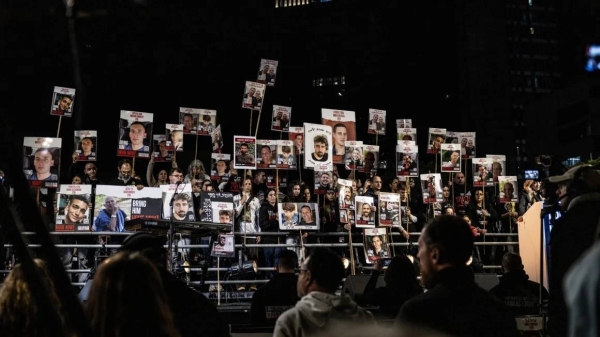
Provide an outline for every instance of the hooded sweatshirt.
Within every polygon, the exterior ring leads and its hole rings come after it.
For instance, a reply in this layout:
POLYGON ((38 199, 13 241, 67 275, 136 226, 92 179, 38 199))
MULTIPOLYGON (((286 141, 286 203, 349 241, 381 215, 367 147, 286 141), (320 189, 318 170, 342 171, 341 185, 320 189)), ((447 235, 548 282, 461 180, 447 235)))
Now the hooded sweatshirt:
POLYGON ((331 329, 340 328, 340 331, 348 331, 350 323, 365 327, 364 324, 371 324, 376 327, 376 322, 370 312, 360 307, 349 297, 344 295, 340 296, 322 292, 314 291, 305 296, 297 303, 295 307, 282 314, 277 321, 274 331, 274 337, 283 337, 292 336, 297 337, 323 335, 336 335, 331 329), (332 331, 328 334, 327 331, 332 331))

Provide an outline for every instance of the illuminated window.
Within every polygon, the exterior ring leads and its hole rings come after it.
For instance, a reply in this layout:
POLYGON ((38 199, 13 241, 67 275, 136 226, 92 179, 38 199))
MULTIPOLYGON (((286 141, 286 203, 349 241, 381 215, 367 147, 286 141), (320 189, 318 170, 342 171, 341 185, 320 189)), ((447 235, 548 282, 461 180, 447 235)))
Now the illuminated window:
POLYGON ((530 27, 530 34, 532 35, 536 34, 535 33, 534 27, 530 27))

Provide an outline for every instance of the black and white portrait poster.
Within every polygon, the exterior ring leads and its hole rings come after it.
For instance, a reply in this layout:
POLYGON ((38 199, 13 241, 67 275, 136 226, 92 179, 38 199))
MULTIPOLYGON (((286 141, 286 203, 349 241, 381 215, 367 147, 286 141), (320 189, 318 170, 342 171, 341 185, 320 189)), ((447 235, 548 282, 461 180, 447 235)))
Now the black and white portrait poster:
POLYGON ((213 244, 211 251, 210 256, 214 257, 218 257, 233 258, 235 255, 234 238, 234 234, 219 234, 217 239, 213 244))
POLYGON ((184 149, 183 132, 184 124, 172 124, 166 123, 166 135, 167 137, 166 142, 167 150, 173 152, 173 151, 182 152, 184 149))
POLYGON ((446 135, 446 129, 434 128, 429 128, 428 142, 427 151, 428 154, 438 154, 441 148, 441 144, 444 143, 446 135))
POLYGON ((356 121, 355 112, 351 111, 328 109, 322 109, 322 124, 331 127, 332 135, 331 155, 333 156, 332 163, 337 164, 344 164, 345 146, 345 141, 352 141, 356 140, 356 121))
POLYGON ((385 135, 386 129, 386 111, 384 110, 373 109, 369 109, 369 114, 368 133, 373 134, 385 135))
POLYGON ((365 228, 364 231, 364 242, 366 258, 366 263, 372 264, 376 261, 382 258, 390 258, 389 250, 389 246, 387 241, 386 228, 365 228))
POLYGON ((347 170, 355 170, 359 168, 364 166, 363 155, 363 141, 346 141, 345 144, 346 151, 345 154, 345 166, 347 170))
POLYGON ((183 124, 183 132, 186 134, 197 134, 197 128, 199 119, 200 109, 189 108, 181 107, 179 114, 179 124, 183 124))
POLYGON ((198 135, 210 136, 214 128, 217 124, 217 110, 202 109, 199 116, 198 129, 198 135))
POLYGON ((506 156, 504 155, 491 155, 487 154, 485 158, 492 158, 493 160, 492 169, 493 181, 498 184, 498 177, 506 174, 506 156))
POLYGON ((235 153, 234 160, 234 169, 256 169, 256 163, 255 158, 257 150, 256 149, 256 138, 249 136, 234 136, 234 149, 235 153))
POLYGON ((211 180, 217 181, 221 181, 229 176, 228 171, 229 164, 231 160, 231 154, 216 153, 212 153, 211 156, 211 175, 210 173, 211 180))
POLYGON ((400 226, 400 194, 396 193, 380 192, 379 197, 378 207, 379 215, 379 226, 400 226))
POLYGON ((290 107, 277 105, 273 105, 273 113, 271 127, 272 131, 277 131, 288 132, 290 127, 291 119, 291 112, 292 108, 290 107))
POLYGON ((473 186, 477 187, 490 186, 494 186, 494 182, 492 170, 494 160, 491 158, 472 158, 473 186))
POLYGON ((396 119, 396 129, 412 128, 412 119, 396 119))
POLYGON ((461 151, 462 159, 475 158, 476 155, 475 150, 475 144, 476 132, 462 132, 464 133, 459 133, 459 137, 461 146, 461 151))
POLYGON ((149 158, 150 154, 150 145, 152 139, 153 125, 153 114, 144 112, 126 111, 122 110, 120 116, 119 139, 117 156, 124 157, 132 157, 149 158))
POLYGON ((153 149, 154 161, 161 162, 172 161, 173 150, 168 150, 167 143, 167 136, 163 134, 153 134, 153 149))
POLYGON ((461 152, 459 144, 441 144, 440 158, 441 168, 441 172, 461 172, 461 152))
MULTIPOLYGON (((338 179, 339 207, 340 211, 345 210, 354 210, 354 196, 352 192, 352 185, 353 181, 345 179, 338 179)), ((343 223, 349 223, 349 218, 347 217, 343 223)))
POLYGON ((415 145, 397 145, 396 148, 397 176, 403 176, 418 177, 419 173, 418 168, 418 147, 415 145))
POLYGON ((450 131, 446 131, 446 137, 444 143, 449 144, 457 144, 459 143, 459 139, 458 138, 459 134, 458 132, 450 131))
POLYGON ((200 207, 200 221, 227 224, 233 225, 234 217, 233 193, 227 192, 200 192, 200 198, 201 202, 200 207))
POLYGON ((31 187, 53 188, 57 188, 59 180, 61 153, 61 138, 24 137, 23 148, 23 165, 24 173, 31 187))
POLYGON ((377 210, 374 205, 374 201, 373 197, 367 196, 355 196, 355 203, 356 217, 355 222, 357 228, 375 228, 375 213, 377 210))
POLYGON ((179 185, 173 184, 161 185, 160 188, 162 192, 162 219, 169 220, 174 213, 174 220, 183 221, 196 221, 193 204, 192 193, 192 186, 189 184, 181 184, 179 185), (173 213, 171 210, 171 204, 173 208, 173 213))
POLYGON ((278 203, 278 217, 280 230, 320 230, 320 224, 319 209, 317 203, 297 203, 286 202, 282 203, 278 203))
POLYGON ((297 159, 295 153, 294 141, 288 140, 277 140, 277 168, 286 170, 289 169, 297 169, 297 159))
POLYGON ((97 142, 98 144, 97 131, 95 130, 75 130, 74 133, 74 144, 75 152, 77 153, 79 161, 97 161, 97 142))
POLYGON ((243 99, 242 108, 245 108, 253 110, 261 110, 262 108, 263 99, 266 87, 266 85, 261 83, 246 81, 243 99))
POLYGON ((257 82, 265 84, 269 86, 274 86, 277 72, 278 62, 279 61, 273 60, 262 59, 260 64, 257 78, 257 82))
POLYGON ((304 167, 307 168, 324 167, 322 166, 332 167, 332 148, 331 144, 332 138, 332 129, 330 126, 317 124, 304 123, 304 137, 307 150, 304 159, 304 167))
POLYGON ((437 173, 431 173, 427 174, 420 174, 421 185, 423 198, 423 203, 427 204, 439 202, 443 202, 443 194, 441 174, 437 173))
POLYGON ((213 152, 220 152, 223 147, 223 138, 220 125, 218 125, 218 126, 214 128, 212 133, 211 134, 212 148, 213 152))
POLYGON ((362 145, 363 155, 362 166, 359 165, 357 168, 358 171, 367 173, 372 171, 373 173, 377 172, 378 167, 379 163, 379 146, 375 145, 362 145))
POLYGON ((54 89, 51 107, 51 115, 71 117, 73 112, 75 95, 75 89, 55 86, 54 89))
POLYGON ((397 129, 397 140, 402 141, 414 141, 416 145, 417 137, 417 129, 415 128, 403 128, 401 129, 397 129))
POLYGON ((58 214, 56 212, 55 231, 60 232, 85 231, 90 231, 90 218, 93 202, 91 199, 92 189, 92 185, 76 184, 78 185, 68 185, 62 184, 57 195, 57 202, 58 214))
POLYGON ((517 189, 518 185, 517 178, 516 176, 498 176, 499 188, 499 199, 500 203, 518 202, 518 193, 517 189))
POLYGON ((304 127, 290 127, 289 132, 289 140, 294 141, 296 155, 300 155, 304 154, 304 127))
POLYGON ((267 140, 261 139, 256 141, 257 143, 256 163, 256 167, 261 169, 276 168, 277 148, 277 140, 267 140))
POLYGON ((332 180, 332 171, 318 171, 314 170, 314 194, 325 194, 329 191, 333 191, 332 180))

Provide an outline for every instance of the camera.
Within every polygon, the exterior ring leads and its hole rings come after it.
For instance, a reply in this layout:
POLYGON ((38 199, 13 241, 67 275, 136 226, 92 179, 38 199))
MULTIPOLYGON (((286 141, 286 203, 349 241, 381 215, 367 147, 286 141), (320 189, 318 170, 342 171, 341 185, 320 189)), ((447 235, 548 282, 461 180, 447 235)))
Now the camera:
POLYGON ((390 264, 392 260, 391 258, 383 258, 379 259, 381 260, 381 265, 384 267, 389 267, 390 264))

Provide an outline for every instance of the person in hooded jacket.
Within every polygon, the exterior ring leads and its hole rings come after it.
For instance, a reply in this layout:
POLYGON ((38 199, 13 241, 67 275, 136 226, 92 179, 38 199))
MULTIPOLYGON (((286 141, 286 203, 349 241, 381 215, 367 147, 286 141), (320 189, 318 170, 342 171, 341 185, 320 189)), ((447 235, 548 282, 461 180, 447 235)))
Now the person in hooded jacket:
POLYGON ((318 247, 312 250, 310 255, 301 266, 297 284, 298 295, 301 299, 294 308, 288 310, 279 317, 276 323, 273 336, 278 337, 297 337, 323 335, 328 336, 328 332, 343 326, 347 332, 354 326, 377 326, 372 314, 368 311, 358 306, 350 297, 343 295, 339 296, 335 293, 344 276, 344 267, 341 258, 328 248, 318 247))

